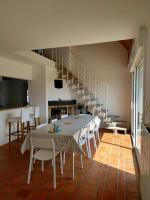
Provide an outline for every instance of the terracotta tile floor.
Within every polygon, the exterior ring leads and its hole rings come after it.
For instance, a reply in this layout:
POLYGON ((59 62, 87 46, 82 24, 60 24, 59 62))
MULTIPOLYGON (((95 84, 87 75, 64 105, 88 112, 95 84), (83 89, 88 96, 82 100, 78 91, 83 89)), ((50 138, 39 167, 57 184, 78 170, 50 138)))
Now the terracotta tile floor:
POLYGON ((75 173, 75 179, 71 180, 72 168, 72 160, 71 154, 66 156, 66 163, 63 176, 60 175, 59 160, 57 162, 57 188, 55 191, 52 187, 52 168, 49 163, 45 163, 45 171, 42 173, 40 169, 40 162, 37 161, 32 174, 31 182, 30 186, 26 184, 29 158, 29 152, 27 152, 23 155, 21 155, 17 142, 12 143, 10 150, 8 145, 0 146, 0 199, 3 200, 75 200, 139 200, 139 175, 134 153, 133 152, 130 137, 129 135, 119 134, 116 135, 104 130, 101 134, 101 142, 98 148, 97 152, 93 151, 93 157, 92 161, 84 157, 84 168, 80 169, 80 160, 78 156, 76 156, 75 165, 76 166, 75 173))

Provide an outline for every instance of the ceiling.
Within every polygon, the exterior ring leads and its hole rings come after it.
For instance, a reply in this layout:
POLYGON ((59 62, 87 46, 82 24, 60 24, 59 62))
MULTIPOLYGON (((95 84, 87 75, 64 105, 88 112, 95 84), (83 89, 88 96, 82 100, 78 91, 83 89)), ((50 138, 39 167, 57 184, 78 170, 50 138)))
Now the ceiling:
POLYGON ((121 45, 125 48, 128 54, 128 61, 129 61, 132 48, 133 40, 134 39, 129 39, 127 40, 121 40, 119 41, 121 45))
POLYGON ((139 27, 143 25, 149 25, 150 13, 149 15, 150 1, 148 0, 112 0, 114 1, 106 0, 29 0, 24 1, 16 0, 11 1, 9 0, 0 0, 0 51, 15 51, 36 49, 45 48, 65 46, 70 46, 88 44, 122 40, 135 38, 139 27))

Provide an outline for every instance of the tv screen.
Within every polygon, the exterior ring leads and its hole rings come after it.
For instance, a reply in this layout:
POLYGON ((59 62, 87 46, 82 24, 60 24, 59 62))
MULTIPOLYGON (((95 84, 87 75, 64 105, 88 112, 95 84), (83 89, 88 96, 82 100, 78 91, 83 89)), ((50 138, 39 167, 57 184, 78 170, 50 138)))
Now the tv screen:
POLYGON ((0 107, 3 108, 7 108, 18 107, 27 105, 27 98, 28 82, 25 80, 18 79, 5 77, 0 77, 0 107))
POLYGON ((55 88, 59 89, 63 88, 63 81, 59 79, 55 79, 57 80, 54 80, 54 84, 55 88))

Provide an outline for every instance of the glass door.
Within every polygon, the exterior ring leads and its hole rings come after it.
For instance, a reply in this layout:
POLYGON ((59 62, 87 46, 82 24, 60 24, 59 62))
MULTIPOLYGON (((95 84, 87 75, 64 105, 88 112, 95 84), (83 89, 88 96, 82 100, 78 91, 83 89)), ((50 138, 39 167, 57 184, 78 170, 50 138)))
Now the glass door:
POLYGON ((135 107, 136 103, 136 94, 135 96, 136 92, 135 94, 136 88, 136 71, 132 73, 132 93, 131 108, 131 132, 132 140, 135 147, 136 145, 136 141, 135 126, 136 121, 135 118, 136 114, 135 116, 136 105, 135 107))
POLYGON ((142 59, 136 69, 135 74, 136 72, 135 77, 135 145, 138 151, 139 155, 141 154, 141 131, 142 127, 143 113, 143 87, 144 89, 143 84, 143 76, 144 68, 143 59, 142 59))

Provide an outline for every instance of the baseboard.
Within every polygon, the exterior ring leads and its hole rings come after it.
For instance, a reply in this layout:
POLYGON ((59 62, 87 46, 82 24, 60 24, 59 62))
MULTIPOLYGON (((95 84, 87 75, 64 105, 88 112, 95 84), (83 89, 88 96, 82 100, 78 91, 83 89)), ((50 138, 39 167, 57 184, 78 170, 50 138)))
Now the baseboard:
MULTIPOLYGON (((1 140, 0 141, 0 146, 2 146, 9 143, 9 137, 7 135, 7 137, 1 140)), ((11 137, 11 141, 13 141, 17 139, 15 138, 17 137, 13 136, 11 137)))

